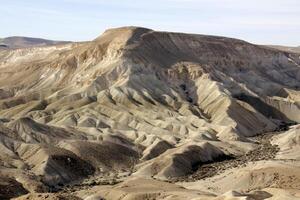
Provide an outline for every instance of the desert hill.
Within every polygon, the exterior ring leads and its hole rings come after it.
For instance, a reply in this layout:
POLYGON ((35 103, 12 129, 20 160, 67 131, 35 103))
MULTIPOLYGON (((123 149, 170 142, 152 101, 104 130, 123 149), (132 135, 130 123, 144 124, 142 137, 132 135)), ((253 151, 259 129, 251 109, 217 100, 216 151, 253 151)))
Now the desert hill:
POLYGON ((0 159, 0 176, 11 178, 1 184, 5 185, 9 194, 2 192, 2 196, 17 197, 22 194, 31 193, 21 198, 36 199, 45 195, 52 198, 107 199, 180 199, 184 198, 215 199, 260 199, 265 196, 272 197, 285 190, 285 195, 297 197, 299 193, 298 169, 299 159, 294 156, 298 150, 297 125, 292 127, 285 133, 289 125, 300 123, 300 58, 298 53, 256 45, 237 39, 213 36, 166 32, 159 32, 145 28, 135 27, 123 27, 108 30, 94 40, 89 42, 62 44, 0 51, 0 145, 2 152, 0 159), (235 185, 227 184, 236 181, 235 173, 244 178, 235 185), (266 174, 264 180, 256 185, 250 183, 259 181, 260 174, 266 174), (289 174, 282 173, 287 166, 291 169, 289 174), (283 184, 293 176, 293 184, 283 184), (219 175, 210 172, 214 166, 219 175), (10 187, 19 187, 18 191, 11 191, 10 187), (204 188, 211 179, 210 188, 204 188), (261 155, 265 151, 269 156, 261 155))
POLYGON ((0 49, 12 49, 23 48, 27 48, 41 46, 45 46, 63 44, 67 43, 69 42, 61 41, 57 41, 49 40, 38 38, 25 37, 17 36, 11 36, 13 37, 0 38, 0 49))
POLYGON ((294 47, 285 46, 275 45, 270 45, 269 47, 285 51, 297 53, 300 53, 300 46, 294 47))

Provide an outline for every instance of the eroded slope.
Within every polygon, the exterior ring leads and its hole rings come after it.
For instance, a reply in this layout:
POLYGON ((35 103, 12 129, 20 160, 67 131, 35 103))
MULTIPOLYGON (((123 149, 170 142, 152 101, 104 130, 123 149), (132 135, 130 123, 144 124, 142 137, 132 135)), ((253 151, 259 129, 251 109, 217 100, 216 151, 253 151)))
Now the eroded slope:
MULTIPOLYGON (((219 161, 223 159, 239 157, 258 148, 260 144, 249 137, 285 128, 287 124, 291 124, 300 122, 299 113, 300 62, 299 54, 271 49, 234 39, 221 37, 162 32, 157 32, 149 29, 133 27, 126 27, 109 30, 91 42, 66 44, 48 47, 38 47, 6 51, 0 51, 0 114, 1 118, 0 145, 3 152, 0 158, 1 175, 11 177, 25 188, 19 192, 48 192, 61 190, 66 185, 80 184, 83 179, 88 177, 94 184, 106 182, 115 183, 136 177, 143 182, 144 178, 167 180, 172 180, 191 174, 204 163, 219 161)), ((223 188, 214 192, 210 190, 201 194, 213 199, 224 193, 227 188, 223 188)), ((259 188, 252 187, 246 192, 225 194, 231 196, 251 196, 250 192, 259 188)), ((280 171, 285 167, 277 162, 267 161, 280 171)), ((145 193, 139 194, 131 194, 125 198, 144 198, 145 193)), ((279 142, 274 138, 274 144, 290 145, 283 139, 279 142)), ((260 160, 252 160, 259 164, 274 157, 267 157, 260 160)), ((119 187, 123 187, 121 182, 120 186, 110 187, 110 191, 120 191, 119 187)), ((109 199, 115 198, 109 193, 101 194, 109 199)), ((158 199, 170 196, 169 192, 166 196, 154 194, 158 199)), ((134 188, 131 181, 123 183, 134 188)), ((270 184, 262 184, 262 188, 270 187, 270 184)), ((170 191, 176 190, 177 186, 172 185, 170 191)), ((285 185, 280 184, 279 189, 286 189, 285 185)), ((189 192, 184 189, 179 196, 189 192)), ((244 175, 247 182, 250 175, 244 175)), ((120 195, 125 195, 122 188, 120 195)), ((229 178, 224 182, 233 180, 229 178)), ((300 189, 296 186, 292 189, 300 189)))

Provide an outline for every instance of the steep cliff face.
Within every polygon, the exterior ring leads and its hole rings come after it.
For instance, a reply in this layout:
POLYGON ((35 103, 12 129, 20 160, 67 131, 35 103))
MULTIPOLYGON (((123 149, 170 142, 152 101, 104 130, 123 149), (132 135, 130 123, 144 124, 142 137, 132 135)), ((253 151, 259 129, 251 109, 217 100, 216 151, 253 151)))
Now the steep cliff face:
MULTIPOLYGON (((138 162, 136 175, 155 176, 165 179, 171 176, 181 176, 192 172, 195 166, 202 162, 212 162, 219 157, 247 151, 253 145, 247 137, 278 129, 284 123, 300 122, 300 55, 251 44, 240 40, 221 37, 163 32, 157 32, 149 29, 134 27, 126 27, 108 30, 101 36, 90 42, 64 44, 52 46, 0 51, 0 114, 3 126, 16 135, 16 140, 4 134, 0 136, 3 140, 1 144, 6 153, 1 157, 3 166, 27 170, 35 176, 42 176, 45 184, 50 187, 63 184, 88 175, 107 172, 112 168, 115 173, 119 171, 131 171, 138 162), (69 169, 71 164, 80 169, 89 166, 81 175, 69 169), (91 155, 85 156, 85 152, 95 152, 91 155), (116 156, 117 151, 122 152, 121 156, 116 156)), ((21 176, 15 172, 14 177, 21 176)), ((36 180, 35 185, 42 184, 36 180)))

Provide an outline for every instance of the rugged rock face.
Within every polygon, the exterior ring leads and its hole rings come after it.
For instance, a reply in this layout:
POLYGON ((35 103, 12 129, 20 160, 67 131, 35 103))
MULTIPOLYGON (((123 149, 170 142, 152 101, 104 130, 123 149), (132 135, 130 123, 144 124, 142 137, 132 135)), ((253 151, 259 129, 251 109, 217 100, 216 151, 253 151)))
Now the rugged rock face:
MULTIPOLYGON (((188 175, 204 163, 217 161, 222 157, 238 157, 256 148, 257 144, 250 137, 281 129, 287 125, 300 122, 300 54, 288 52, 251 44, 240 40, 221 37, 163 32, 158 32, 145 28, 129 27, 108 30, 92 42, 62 44, 54 46, 38 47, 0 51, 0 114, 1 118, 0 143, 3 152, 0 158, 1 174, 8 174, 30 192, 42 192, 35 188, 45 187, 42 191, 57 191, 67 184, 73 184, 89 176, 107 180, 121 181, 127 177, 152 178, 166 180, 188 175), (29 180, 35 185, 30 188, 24 184, 29 180)), ((274 140, 274 145, 282 142, 279 137, 280 142, 274 140)), ((105 198, 112 199, 107 193, 105 198)))

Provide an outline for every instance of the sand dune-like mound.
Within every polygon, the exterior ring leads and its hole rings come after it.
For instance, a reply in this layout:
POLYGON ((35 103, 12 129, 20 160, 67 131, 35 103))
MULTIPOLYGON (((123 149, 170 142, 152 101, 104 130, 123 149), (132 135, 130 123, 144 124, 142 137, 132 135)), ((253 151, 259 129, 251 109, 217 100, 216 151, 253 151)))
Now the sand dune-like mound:
POLYGON ((157 157, 141 164, 142 165, 138 171, 135 174, 139 176, 144 176, 160 178, 164 179, 173 177, 177 177, 185 175, 192 172, 193 168, 203 162, 213 161, 215 159, 225 154, 216 147, 208 143, 204 143, 199 145, 188 144, 178 148, 168 150, 157 157))
POLYGON ((300 149, 300 129, 299 125, 292 127, 290 130, 275 137, 273 139, 272 143, 280 148, 280 150, 277 155, 277 158, 280 159, 287 159, 298 160, 300 159, 299 155, 300 149))
POLYGON ((19 133, 18 135, 21 137, 24 142, 29 143, 42 143, 51 144, 51 143, 56 141, 57 142, 63 139, 67 139, 69 138, 76 139, 76 138, 85 140, 86 136, 82 135, 77 135, 73 133, 62 128, 50 126, 36 122, 33 119, 29 118, 21 118, 12 122, 7 125, 12 131, 19 133))
POLYGON ((145 160, 149 160, 156 157, 160 155, 169 149, 173 148, 174 146, 167 142, 163 140, 157 140, 154 142, 143 151, 143 155, 142 159, 145 160))
POLYGON ((112 172, 116 170, 129 170, 137 161, 139 157, 138 152, 133 149, 116 143, 110 142, 100 142, 78 141, 72 141, 59 145, 64 148, 74 153, 79 157, 87 162, 92 164, 94 168, 95 168, 101 172, 112 172))

